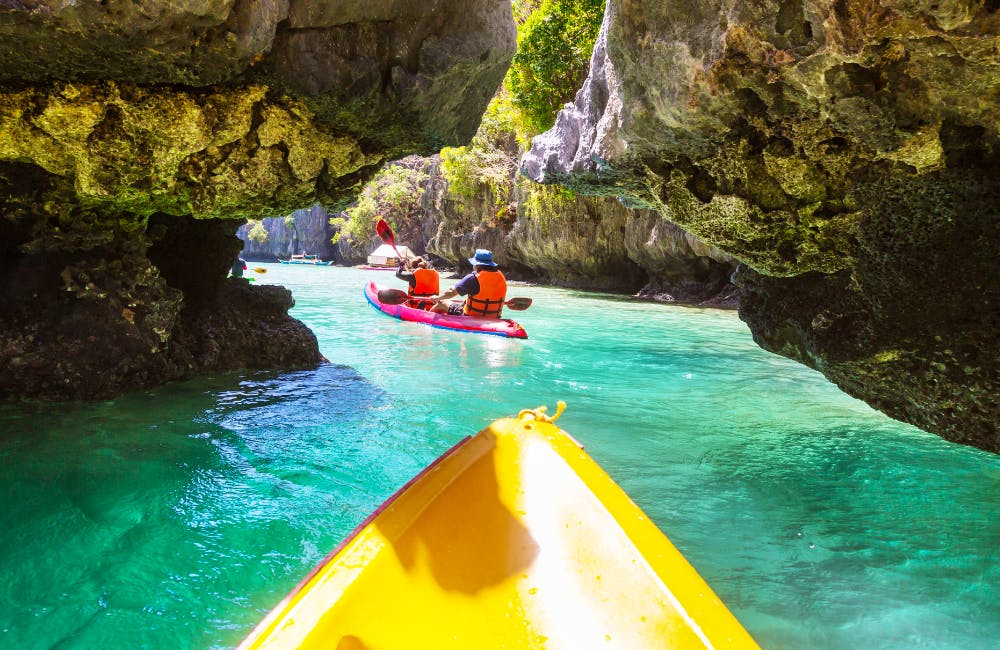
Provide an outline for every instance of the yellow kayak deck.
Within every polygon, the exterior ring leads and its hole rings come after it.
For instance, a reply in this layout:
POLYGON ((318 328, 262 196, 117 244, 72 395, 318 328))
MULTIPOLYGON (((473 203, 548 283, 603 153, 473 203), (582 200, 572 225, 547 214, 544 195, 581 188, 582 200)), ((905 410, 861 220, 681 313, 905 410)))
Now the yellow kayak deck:
POLYGON ((310 574, 257 627, 239 648, 327 648, 339 650, 527 648, 756 648, 754 641, 675 547, 573 439, 538 412, 527 411, 517 418, 499 420, 447 452, 386 502, 310 574))

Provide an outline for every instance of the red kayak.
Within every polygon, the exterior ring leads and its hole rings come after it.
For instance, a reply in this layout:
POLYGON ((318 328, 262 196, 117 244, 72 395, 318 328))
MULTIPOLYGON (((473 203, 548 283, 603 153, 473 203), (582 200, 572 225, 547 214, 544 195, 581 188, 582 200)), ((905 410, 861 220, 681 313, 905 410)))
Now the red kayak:
POLYGON ((433 312, 409 307, 404 304, 387 304, 380 302, 378 295, 381 287, 374 282, 369 282, 364 289, 365 297, 374 308, 385 314, 404 321, 417 322, 440 328, 483 334, 488 334, 521 339, 527 338, 527 334, 521 325, 511 319, 494 319, 469 316, 457 316, 433 312))

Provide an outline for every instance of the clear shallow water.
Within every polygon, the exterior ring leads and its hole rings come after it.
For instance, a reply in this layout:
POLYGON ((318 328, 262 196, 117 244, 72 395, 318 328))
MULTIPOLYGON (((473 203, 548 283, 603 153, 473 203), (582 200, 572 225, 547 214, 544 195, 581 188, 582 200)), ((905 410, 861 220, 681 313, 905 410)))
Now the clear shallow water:
POLYGON ((452 444, 497 417, 563 398, 570 406, 560 422, 671 538, 764 648, 996 648, 1000 624, 1000 457, 949 443, 883 416, 837 390, 817 373, 758 349, 734 313, 669 307, 556 289, 518 286, 511 294, 534 297, 534 307, 516 314, 531 336, 526 342, 444 331, 392 320, 367 307, 360 288, 367 277, 396 284, 390 273, 272 264, 259 280, 283 284, 296 292, 295 315, 312 326, 330 363, 313 372, 237 373, 168 386, 98 404, 1 406, 0 418, 0 648, 231 648, 318 561, 389 495, 452 444))

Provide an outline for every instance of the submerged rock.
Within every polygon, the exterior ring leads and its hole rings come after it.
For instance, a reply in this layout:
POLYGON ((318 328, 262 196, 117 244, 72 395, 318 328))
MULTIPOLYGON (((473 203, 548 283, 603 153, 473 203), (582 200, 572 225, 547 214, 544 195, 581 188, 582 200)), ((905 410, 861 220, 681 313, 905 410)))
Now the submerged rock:
POLYGON ((492 2, 306 2, 299 0, 63 3, 49 0, 0 3, 0 279, 0 366, 15 370, 0 381, 0 396, 97 397, 219 368, 303 365, 321 359, 313 335, 286 314, 291 300, 274 289, 224 281, 240 243, 232 234, 244 219, 276 216, 320 202, 332 208, 347 203, 384 161, 410 152, 429 153, 470 139, 513 54, 515 31, 508 4, 492 2))
POLYGON ((1000 265, 994 253, 1000 248, 1000 103, 997 99, 1000 64, 996 48, 1000 22, 994 2, 847 2, 627 3, 610 0, 588 79, 574 101, 561 111, 552 130, 536 138, 521 167, 535 181, 564 184, 582 192, 620 195, 657 211, 700 239, 743 262, 747 270, 739 275, 741 313, 761 346, 816 367, 849 393, 896 417, 958 442, 1000 452, 1000 326, 1000 265))

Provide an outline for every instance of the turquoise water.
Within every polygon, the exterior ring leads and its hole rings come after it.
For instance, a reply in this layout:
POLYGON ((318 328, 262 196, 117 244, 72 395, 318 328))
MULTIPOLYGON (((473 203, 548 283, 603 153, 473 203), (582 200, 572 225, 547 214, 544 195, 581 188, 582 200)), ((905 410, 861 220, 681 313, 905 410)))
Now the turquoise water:
POLYGON ((530 333, 526 342, 452 332, 391 320, 367 306, 360 289, 368 277, 395 284, 391 273, 270 264, 258 280, 292 287, 298 303, 292 313, 311 326, 331 363, 314 371, 235 373, 167 386, 96 404, 0 406, 0 648, 232 648, 301 577, 391 493, 452 444, 497 417, 563 398, 569 405, 561 423, 674 541, 764 648, 997 648, 1000 623, 1000 457, 946 442, 880 415, 800 365, 761 351, 733 312, 687 309, 540 287, 517 287, 510 293, 534 298, 532 309, 514 314, 530 333))

